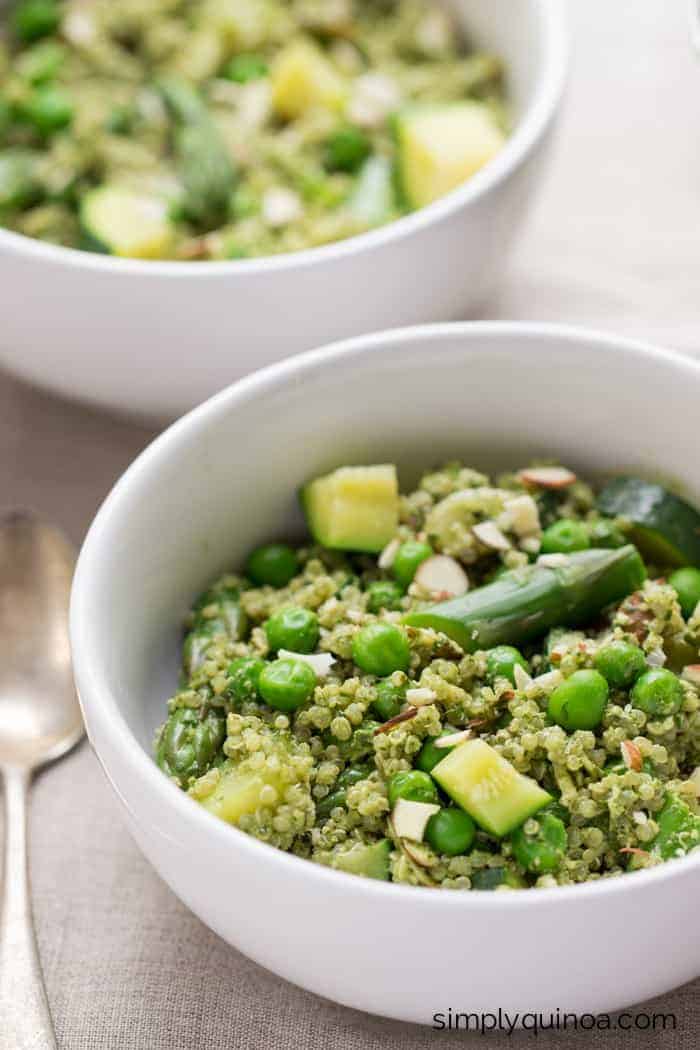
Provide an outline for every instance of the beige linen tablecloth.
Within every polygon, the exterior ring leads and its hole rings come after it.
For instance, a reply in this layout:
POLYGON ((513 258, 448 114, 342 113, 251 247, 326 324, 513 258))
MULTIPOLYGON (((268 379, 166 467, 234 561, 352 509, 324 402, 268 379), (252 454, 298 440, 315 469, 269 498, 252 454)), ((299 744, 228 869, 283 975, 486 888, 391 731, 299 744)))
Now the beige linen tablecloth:
MULTIPOLYGON (((587 324, 657 341, 690 352, 696 350, 700 305, 700 76, 687 43, 684 0, 571 0, 576 47, 572 83, 554 166, 516 255, 485 316, 543 319, 587 324)), ((431 1045, 455 1046, 458 1038, 375 1019, 329 1004, 290 986, 252 964, 212 935, 179 903, 142 858, 122 826, 117 805, 89 748, 84 746, 37 782, 32 817, 34 899, 40 944, 60 1045, 65 1050, 278 1050, 294 1046, 334 1050, 411 1050, 431 1045)), ((151 437, 149 431, 49 398, 0 375, 0 502, 30 504, 61 522, 77 543, 113 481, 151 437)), ((677 1014, 676 1031, 539 1037, 547 1045, 664 1047, 672 1050, 697 1046, 697 983, 659 1000, 653 1007, 677 1014)), ((509 1040, 501 1034, 489 1045, 506 1046, 509 1040)), ((694 921, 697 901, 687 902, 694 921)), ((341 945, 336 965, 344 965, 341 945)))

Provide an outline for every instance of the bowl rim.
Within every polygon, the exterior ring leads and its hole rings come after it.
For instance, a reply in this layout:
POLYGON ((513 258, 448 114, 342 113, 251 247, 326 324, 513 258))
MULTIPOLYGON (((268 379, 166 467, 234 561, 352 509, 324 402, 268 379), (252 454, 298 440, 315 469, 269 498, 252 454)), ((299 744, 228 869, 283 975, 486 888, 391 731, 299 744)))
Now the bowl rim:
MULTIPOLYGON (((626 356, 633 362, 651 359, 685 375, 688 382, 700 383, 700 361, 644 342, 578 326, 531 322, 482 321, 438 324, 395 329, 345 340, 271 365, 232 384, 168 427, 142 452, 118 480, 99 509, 83 543, 74 577, 70 614, 71 645, 82 710, 94 751, 117 795, 125 802, 91 735, 91 726, 98 723, 122 757, 132 781, 172 810, 182 826, 190 826, 195 833, 207 833, 229 848, 235 843, 261 863, 280 865, 280 871, 318 881, 319 892, 351 890, 385 897, 386 902, 419 899, 429 908, 517 908, 556 905, 584 899, 591 901, 625 892, 643 892, 646 886, 687 874, 692 868, 700 876, 700 852, 635 873, 631 878, 616 876, 576 885, 537 889, 536 893, 493 894, 486 891, 463 893, 428 893, 423 888, 359 878, 300 858, 262 842, 229 825, 202 808, 163 774, 128 726, 100 666, 100 643, 93 637, 89 614, 92 568, 99 563, 102 536, 109 528, 110 518, 137 478, 159 469, 159 461, 170 458, 196 434, 235 409, 236 404, 300 381, 303 375, 373 355, 378 350, 399 352, 414 343, 447 343, 459 338, 482 341, 507 336, 547 343, 555 342, 626 356)), ((128 809, 136 823, 139 815, 128 809)))
POLYGON ((267 272, 283 272, 297 268, 303 269, 344 260, 348 256, 400 242, 479 200, 502 183, 527 160, 553 121, 565 88, 569 63, 569 42, 568 21, 561 0, 534 0, 533 10, 543 45, 544 61, 540 68, 533 97, 515 131, 495 158, 462 186, 430 205, 368 232, 310 249, 251 259, 195 262, 117 258, 47 243, 31 237, 0 228, 0 250, 39 262, 61 264, 88 271, 112 272, 116 275, 128 275, 206 279, 211 276, 256 275, 267 272))

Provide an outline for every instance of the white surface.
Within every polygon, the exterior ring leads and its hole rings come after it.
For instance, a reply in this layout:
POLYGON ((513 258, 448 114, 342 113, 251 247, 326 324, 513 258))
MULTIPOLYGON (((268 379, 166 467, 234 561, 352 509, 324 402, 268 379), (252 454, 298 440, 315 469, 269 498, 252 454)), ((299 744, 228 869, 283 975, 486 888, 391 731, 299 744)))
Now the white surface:
POLYGON ((3 327, 0 333, 0 361, 21 375, 60 392, 133 413, 173 416, 257 367, 338 338, 391 326, 456 318, 477 307, 504 266, 507 251, 540 182, 548 130, 561 93, 566 54, 560 0, 457 0, 474 39, 502 55, 511 78, 511 92, 518 119, 516 130, 498 156, 461 189, 421 211, 364 236, 306 253, 233 263, 161 263, 119 260, 56 248, 0 230, 0 288, 2 292, 3 327))
POLYGON ((481 316, 585 323, 697 354, 700 346, 700 58, 689 43, 688 0, 569 0, 568 7, 574 41, 570 82, 563 121, 544 189, 499 292, 488 300, 481 316))
POLYGON ((418 330, 362 340, 292 360, 243 381, 176 424, 139 458, 109 497, 85 541, 75 580, 71 628, 75 670, 91 740, 124 807, 131 833, 170 887, 212 929, 264 966, 309 990, 364 1010, 423 1023, 468 992, 470 1010, 549 1011, 562 1006, 576 1014, 616 1009, 690 980, 700 969, 698 914, 687 906, 700 890, 700 855, 637 875, 582 886, 501 895, 428 891, 345 876, 272 849, 212 818, 160 773, 149 754, 153 726, 162 718, 163 700, 175 683, 180 625, 187 602, 223 568, 240 563, 253 545, 294 527, 295 490, 306 480, 344 462, 397 461, 405 488, 427 464, 455 455, 489 469, 553 452, 584 474, 627 468, 681 477, 691 498, 700 502, 700 461, 686 452, 696 441, 700 364, 644 346, 542 326, 468 325, 418 330), (673 404, 674 429, 657 406, 673 404), (328 966, 342 944, 343 967, 328 966), (624 390, 624 396, 610 406, 610 392, 624 390))

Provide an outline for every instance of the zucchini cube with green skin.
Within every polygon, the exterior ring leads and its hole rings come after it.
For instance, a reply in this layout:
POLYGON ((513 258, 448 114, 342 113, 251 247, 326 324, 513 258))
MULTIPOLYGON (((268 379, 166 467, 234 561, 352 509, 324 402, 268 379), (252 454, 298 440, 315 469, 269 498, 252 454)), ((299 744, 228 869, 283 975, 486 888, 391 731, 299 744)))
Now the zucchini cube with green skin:
POLYGON ((403 193, 408 204, 414 208, 424 207, 462 185, 495 156, 505 143, 506 138, 487 105, 474 101, 465 101, 436 105, 413 105, 398 114, 394 123, 398 147, 399 177, 403 193))
POLYGON ((157 259, 167 257, 173 246, 174 231, 169 215, 169 207, 167 201, 126 188, 107 185, 88 193, 82 201, 80 212, 81 224, 90 242, 92 250, 100 250, 108 254, 127 258, 144 259, 157 259))
POLYGON ((198 790, 196 796, 202 806, 214 815, 231 824, 237 825, 243 816, 254 814, 261 806, 261 792, 268 785, 281 794, 285 789, 286 783, 280 774, 266 766, 260 771, 248 768, 244 768, 227 761, 221 766, 220 775, 212 791, 203 798, 198 790))
POLYGON ((387 839, 383 839, 376 843, 370 844, 357 843, 348 850, 339 854, 335 857, 332 865, 335 869, 348 873, 385 881, 389 880, 390 866, 391 842, 387 839))
POLYGON ((469 740, 457 747, 432 769, 432 776, 448 795, 470 815, 484 830, 500 838, 508 834, 539 810, 552 801, 552 797, 533 780, 518 772, 510 762, 482 739, 469 740))
POLYGON ((316 108, 337 112, 342 108, 346 95, 345 83, 321 49, 310 41, 299 39, 289 44, 277 57, 271 66, 272 101, 275 111, 284 119, 293 120, 316 108))
POLYGON ((380 552, 394 536, 398 528, 399 496, 396 468, 392 465, 378 465, 341 468, 306 485, 301 494, 301 500, 311 534, 316 542, 329 549, 376 553, 380 552))

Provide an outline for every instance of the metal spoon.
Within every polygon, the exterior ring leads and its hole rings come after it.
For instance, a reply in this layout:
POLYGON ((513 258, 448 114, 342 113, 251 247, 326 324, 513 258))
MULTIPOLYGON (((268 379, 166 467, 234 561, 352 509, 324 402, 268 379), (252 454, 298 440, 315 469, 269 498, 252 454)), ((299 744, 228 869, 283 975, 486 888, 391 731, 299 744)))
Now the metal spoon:
POLYGON ((45 764, 62 756, 80 740, 84 731, 72 677, 68 630, 68 603, 75 556, 73 548, 58 531, 29 513, 17 510, 0 519, 0 772, 4 788, 5 843, 3 892, 0 907, 0 1050, 56 1050, 56 1043, 40 965, 31 912, 27 849, 27 803, 32 774, 45 764))

